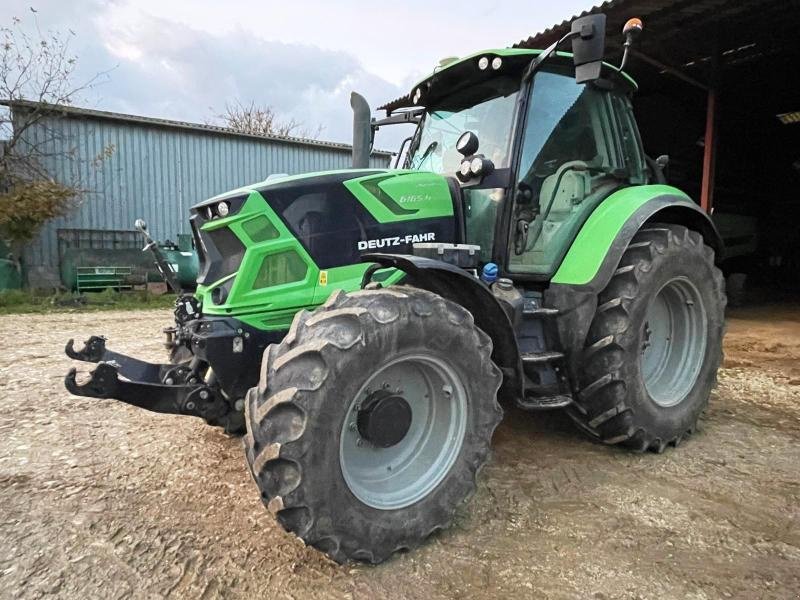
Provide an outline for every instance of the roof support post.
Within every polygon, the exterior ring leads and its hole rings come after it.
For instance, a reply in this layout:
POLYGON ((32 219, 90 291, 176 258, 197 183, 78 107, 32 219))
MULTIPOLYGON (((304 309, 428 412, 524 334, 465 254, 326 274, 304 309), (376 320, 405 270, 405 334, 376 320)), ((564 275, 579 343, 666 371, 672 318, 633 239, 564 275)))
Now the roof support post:
POLYGON ((719 78, 718 74, 720 53, 717 44, 715 43, 711 64, 711 82, 707 92, 706 122, 705 127, 703 165, 700 201, 701 208, 709 215, 713 210, 713 203, 717 139, 717 117, 719 86, 719 78))

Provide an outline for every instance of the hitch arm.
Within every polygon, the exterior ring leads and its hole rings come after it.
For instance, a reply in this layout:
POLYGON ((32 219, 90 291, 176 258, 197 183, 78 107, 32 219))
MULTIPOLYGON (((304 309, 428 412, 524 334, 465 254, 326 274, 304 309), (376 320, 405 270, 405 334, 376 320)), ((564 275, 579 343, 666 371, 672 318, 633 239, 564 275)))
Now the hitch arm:
POLYGON ((119 373, 127 379, 153 383, 160 383, 164 372, 164 366, 171 370, 175 365, 162 365, 150 363, 118 353, 106 349, 106 338, 101 336, 92 336, 84 344, 82 350, 75 350, 73 338, 68 341, 65 348, 65 353, 72 359, 86 362, 99 363, 103 362, 112 363, 119 369, 119 373))
POLYGON ((170 385, 158 383, 131 381, 120 379, 117 367, 109 362, 100 362, 87 383, 79 384, 76 380, 76 368, 70 369, 65 378, 66 389, 73 395, 104 399, 115 399, 152 412, 198 416, 207 419, 219 418, 228 411, 225 401, 212 389, 202 384, 170 385))

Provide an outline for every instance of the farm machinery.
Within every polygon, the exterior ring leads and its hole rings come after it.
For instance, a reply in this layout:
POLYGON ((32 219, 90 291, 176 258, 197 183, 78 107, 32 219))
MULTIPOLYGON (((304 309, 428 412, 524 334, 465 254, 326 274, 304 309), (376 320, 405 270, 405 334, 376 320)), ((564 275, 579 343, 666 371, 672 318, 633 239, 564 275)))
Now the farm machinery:
MULTIPOLYGON (((383 562, 398 550, 412 548, 451 522, 455 509, 475 491, 477 473, 488 459, 492 435, 503 414, 499 400, 526 410, 564 410, 583 433, 600 442, 659 452, 691 435, 708 400, 720 362, 725 298, 722 276, 715 264, 722 242, 706 214, 684 192, 664 184, 659 165, 644 154, 629 98, 637 87, 623 69, 603 62, 605 15, 576 18, 568 35, 546 50, 506 49, 485 51, 443 64, 405 96, 384 106, 386 118, 372 121, 365 100, 354 94, 354 169, 276 178, 218 196, 193 206, 190 220, 201 262, 196 292, 176 300, 175 326, 167 330, 170 363, 153 364, 110 351, 103 337, 91 337, 81 350, 67 343, 69 357, 98 364, 87 381, 79 382, 74 369, 66 377, 66 388, 75 395, 117 399, 152 411, 196 416, 231 433, 243 433, 247 460, 263 501, 282 526, 337 561, 383 562), (393 170, 367 167, 373 131, 393 123, 417 124, 393 170), (572 53, 557 51, 570 42, 572 53)), ((642 25, 634 19, 625 27, 626 49, 642 25)))

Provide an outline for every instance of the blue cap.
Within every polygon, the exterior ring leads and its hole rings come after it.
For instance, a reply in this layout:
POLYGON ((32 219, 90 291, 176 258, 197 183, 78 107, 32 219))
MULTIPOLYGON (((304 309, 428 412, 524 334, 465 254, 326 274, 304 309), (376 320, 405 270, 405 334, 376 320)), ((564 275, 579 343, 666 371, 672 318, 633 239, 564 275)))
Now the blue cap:
POLYGON ((498 274, 498 266, 494 263, 490 262, 485 264, 482 271, 481 278, 485 283, 490 284, 494 282, 497 278, 498 274))

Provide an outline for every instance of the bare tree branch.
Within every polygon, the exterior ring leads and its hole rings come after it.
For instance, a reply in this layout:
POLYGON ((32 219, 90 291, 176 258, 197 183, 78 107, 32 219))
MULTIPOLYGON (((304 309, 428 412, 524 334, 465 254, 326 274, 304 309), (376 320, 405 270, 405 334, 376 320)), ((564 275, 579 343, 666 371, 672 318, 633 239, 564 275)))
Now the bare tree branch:
MULTIPOLYGON (((72 104, 80 95, 108 73, 103 72, 82 83, 75 83, 74 76, 77 58, 70 49, 71 38, 76 34, 70 30, 65 32, 42 31, 34 14, 32 27, 26 28, 22 20, 14 17, 9 25, 0 27, 0 98, 9 103, 8 107, 0 107, 0 236, 17 248, 32 238, 47 220, 65 214, 77 205, 85 190, 75 175, 80 170, 66 167, 63 171, 72 173, 73 181, 54 181, 47 168, 55 160, 75 163, 78 159, 59 128, 52 124, 59 118, 57 106, 72 104)), ((96 168, 115 151, 111 145, 97 156, 84 159, 96 168)))
POLYGON ((310 139, 318 139, 324 129, 322 125, 310 130, 293 118, 287 121, 279 119, 272 107, 267 105, 258 105, 252 100, 249 105, 237 100, 233 103, 227 104, 223 113, 216 116, 216 121, 228 128, 243 133, 258 135, 268 135, 286 137, 296 137, 310 139))

